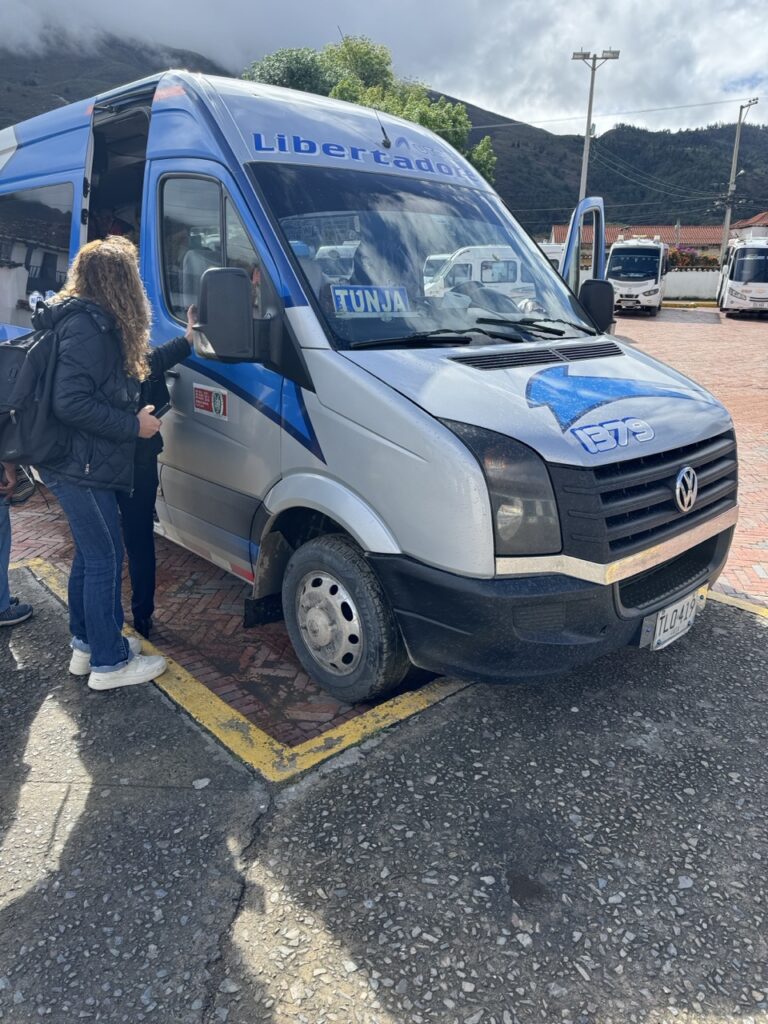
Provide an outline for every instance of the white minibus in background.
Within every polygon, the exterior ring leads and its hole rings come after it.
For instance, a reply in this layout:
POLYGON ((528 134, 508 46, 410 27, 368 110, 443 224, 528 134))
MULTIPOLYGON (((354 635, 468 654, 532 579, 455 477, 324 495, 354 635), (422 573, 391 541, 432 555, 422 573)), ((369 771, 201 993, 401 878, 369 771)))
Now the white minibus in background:
POLYGON ((614 287, 615 306, 617 310, 633 309, 646 311, 650 316, 656 316, 661 306, 665 288, 665 279, 668 268, 668 246, 660 240, 658 235, 652 239, 642 236, 636 236, 626 239, 620 234, 610 250, 606 273, 606 277, 614 287))
POLYGON ((728 315, 734 312, 750 311, 755 312, 768 311, 768 238, 750 238, 748 239, 732 239, 729 243, 725 260, 723 264, 717 298, 720 310, 728 315))

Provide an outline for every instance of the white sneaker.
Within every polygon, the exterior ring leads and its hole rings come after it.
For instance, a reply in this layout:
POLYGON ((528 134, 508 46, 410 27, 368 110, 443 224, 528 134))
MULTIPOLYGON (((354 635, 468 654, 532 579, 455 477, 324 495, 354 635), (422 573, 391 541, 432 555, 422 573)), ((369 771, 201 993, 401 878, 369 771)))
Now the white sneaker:
MULTIPOLYGON (((80 676, 88 675, 91 671, 91 656, 89 652, 73 649, 69 667, 69 673, 80 676)), ((141 653, 143 640, 138 637, 127 637, 130 650, 132 657, 141 653)))
POLYGON ((91 689, 101 691, 149 682, 159 676, 166 671, 167 665, 165 658, 160 656, 137 655, 128 662, 123 668, 110 672, 91 672, 88 685, 91 689))

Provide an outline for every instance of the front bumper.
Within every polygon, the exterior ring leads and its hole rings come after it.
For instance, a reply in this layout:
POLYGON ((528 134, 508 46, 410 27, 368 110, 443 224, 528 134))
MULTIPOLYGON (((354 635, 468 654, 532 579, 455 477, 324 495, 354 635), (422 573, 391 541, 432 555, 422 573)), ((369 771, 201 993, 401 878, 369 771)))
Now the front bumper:
POLYGON ((622 647, 644 643, 643 622, 652 614, 700 586, 713 583, 725 563, 733 533, 731 528, 661 565, 619 582, 603 585, 561 574, 485 579, 465 578, 429 567, 403 556, 367 556, 390 600, 412 662, 421 669, 462 678, 501 683, 566 672, 622 647))
POLYGON ((639 296, 614 297, 614 309, 644 309, 658 307, 661 303, 661 299, 659 295, 653 296, 639 296))

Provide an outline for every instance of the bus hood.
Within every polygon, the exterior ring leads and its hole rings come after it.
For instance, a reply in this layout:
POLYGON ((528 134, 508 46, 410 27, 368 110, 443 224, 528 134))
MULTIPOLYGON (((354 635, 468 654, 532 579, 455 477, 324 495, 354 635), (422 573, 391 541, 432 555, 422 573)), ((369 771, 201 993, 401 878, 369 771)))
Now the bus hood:
POLYGON ((711 394, 675 370, 628 345, 604 338, 590 342, 526 345, 345 351, 343 355, 437 418, 476 425, 514 438, 532 447, 549 462, 574 465, 600 465, 666 451, 712 437, 733 427, 728 412, 711 394), (589 344, 615 354, 583 358, 589 344), (495 364, 489 369, 466 362, 492 356, 495 364), (530 364, 497 368, 498 361, 525 361, 530 364))

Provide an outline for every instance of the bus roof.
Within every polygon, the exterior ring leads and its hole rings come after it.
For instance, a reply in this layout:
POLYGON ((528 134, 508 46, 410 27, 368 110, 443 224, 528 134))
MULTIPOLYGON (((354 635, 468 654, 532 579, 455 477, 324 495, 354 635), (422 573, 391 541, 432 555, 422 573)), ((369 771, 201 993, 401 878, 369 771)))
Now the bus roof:
MULTIPOLYGON (((491 188, 474 168, 441 138, 420 125, 373 109, 317 95, 242 80, 169 70, 32 118, 0 132, 0 173, 21 148, 50 140, 45 149, 46 174, 73 169, 84 163, 84 144, 94 111, 106 113, 143 101, 152 105, 152 116, 172 114, 158 122, 175 128, 164 139, 162 131, 151 133, 159 146, 149 157, 178 152, 179 139, 184 138, 184 156, 234 153, 241 163, 265 161, 331 167, 343 167, 440 180, 486 190, 491 188), (184 122, 190 130, 180 130, 184 122)), ((23 173, 30 174, 35 164, 44 161, 29 159, 23 173)))

